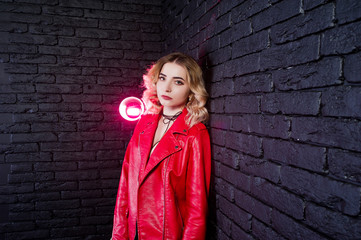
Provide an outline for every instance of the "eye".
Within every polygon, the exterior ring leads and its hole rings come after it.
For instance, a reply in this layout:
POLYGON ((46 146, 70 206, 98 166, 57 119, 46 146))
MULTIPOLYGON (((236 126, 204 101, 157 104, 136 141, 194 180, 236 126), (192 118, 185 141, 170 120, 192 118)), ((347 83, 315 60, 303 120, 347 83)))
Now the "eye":
POLYGON ((175 83, 177 85, 183 85, 185 84, 181 81, 180 80, 176 80, 175 83))
POLYGON ((164 81, 165 79, 165 77, 161 76, 160 75, 158 79, 161 81, 164 81))

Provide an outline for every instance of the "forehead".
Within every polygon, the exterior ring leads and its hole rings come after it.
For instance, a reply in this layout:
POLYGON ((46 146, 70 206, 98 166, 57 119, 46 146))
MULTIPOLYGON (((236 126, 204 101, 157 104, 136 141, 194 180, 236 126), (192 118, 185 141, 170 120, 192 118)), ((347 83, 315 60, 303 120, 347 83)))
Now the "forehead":
POLYGON ((187 70, 182 66, 176 63, 172 62, 167 62, 169 63, 164 64, 160 72, 161 73, 167 75, 167 77, 181 77, 186 80, 187 76, 187 70))

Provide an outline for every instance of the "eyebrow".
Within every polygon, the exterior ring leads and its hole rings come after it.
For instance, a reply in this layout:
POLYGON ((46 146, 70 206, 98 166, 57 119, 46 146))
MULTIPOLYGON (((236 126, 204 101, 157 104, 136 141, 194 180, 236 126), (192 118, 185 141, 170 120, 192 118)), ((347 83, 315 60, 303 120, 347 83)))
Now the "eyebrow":
MULTIPOLYGON (((177 77, 173 77, 173 79, 179 79, 185 81, 182 77, 179 77, 175 76, 177 77)), ((158 74, 161 75, 165 77, 166 77, 168 76, 163 73, 158 74)))

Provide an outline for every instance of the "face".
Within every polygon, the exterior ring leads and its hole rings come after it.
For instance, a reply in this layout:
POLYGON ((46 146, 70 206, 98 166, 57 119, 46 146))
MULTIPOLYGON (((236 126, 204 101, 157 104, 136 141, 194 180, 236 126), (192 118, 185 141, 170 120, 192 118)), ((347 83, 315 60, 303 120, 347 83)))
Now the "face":
POLYGON ((167 115, 173 115, 182 110, 186 103, 188 99, 190 92, 190 88, 188 82, 187 76, 187 72, 185 68, 175 63, 165 63, 160 72, 158 82, 156 83, 157 95, 160 102, 163 107, 163 113, 167 115))

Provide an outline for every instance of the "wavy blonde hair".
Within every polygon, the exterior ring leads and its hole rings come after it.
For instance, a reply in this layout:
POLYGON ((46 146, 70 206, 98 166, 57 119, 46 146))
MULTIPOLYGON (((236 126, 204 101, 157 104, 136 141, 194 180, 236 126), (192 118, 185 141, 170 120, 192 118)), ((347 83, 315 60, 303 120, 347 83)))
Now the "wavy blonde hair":
POLYGON ((165 63, 175 63, 183 67, 187 70, 187 79, 190 89, 190 93, 186 107, 188 111, 186 118, 186 123, 190 126, 200 122, 207 122, 209 115, 205 106, 208 96, 203 78, 202 70, 193 58, 180 52, 175 52, 161 58, 149 68, 147 74, 143 75, 144 85, 146 89, 143 93, 143 100, 147 107, 146 113, 158 114, 161 109, 161 105, 157 96, 156 85, 158 81, 160 72, 165 63))

